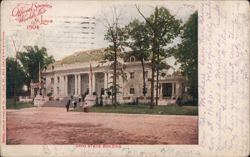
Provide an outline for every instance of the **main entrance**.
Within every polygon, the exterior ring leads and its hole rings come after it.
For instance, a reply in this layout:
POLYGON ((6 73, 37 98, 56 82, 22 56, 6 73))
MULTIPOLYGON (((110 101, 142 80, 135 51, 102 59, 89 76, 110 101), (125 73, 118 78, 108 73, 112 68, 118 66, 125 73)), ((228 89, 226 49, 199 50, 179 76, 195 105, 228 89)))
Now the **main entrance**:
POLYGON ((163 83, 162 86, 162 96, 165 97, 171 97, 172 95, 172 83, 163 83))

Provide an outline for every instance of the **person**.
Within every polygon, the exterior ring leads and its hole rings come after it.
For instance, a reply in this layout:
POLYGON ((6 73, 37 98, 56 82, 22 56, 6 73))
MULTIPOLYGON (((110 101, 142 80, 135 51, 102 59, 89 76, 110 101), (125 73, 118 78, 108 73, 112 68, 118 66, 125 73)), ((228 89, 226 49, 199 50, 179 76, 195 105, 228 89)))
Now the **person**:
POLYGON ((81 100, 81 95, 79 95, 78 97, 78 101, 80 104, 81 100))
POLYGON ((73 107, 76 108, 77 104, 77 101, 74 101, 73 103, 73 107))
POLYGON ((103 96, 101 94, 100 99, 100 106, 103 106, 103 96))
POLYGON ((66 106, 67 113, 69 111, 70 101, 71 100, 68 100, 66 106))

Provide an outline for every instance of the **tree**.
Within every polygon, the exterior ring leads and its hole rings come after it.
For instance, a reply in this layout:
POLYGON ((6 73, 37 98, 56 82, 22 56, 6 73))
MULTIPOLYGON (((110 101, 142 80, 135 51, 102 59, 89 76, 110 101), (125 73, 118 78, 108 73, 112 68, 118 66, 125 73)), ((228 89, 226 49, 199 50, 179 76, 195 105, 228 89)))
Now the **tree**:
POLYGON ((180 63, 181 67, 180 67, 184 74, 187 76, 188 80, 188 84, 189 88, 188 92, 192 95, 194 99, 198 100, 198 12, 196 11, 190 16, 188 20, 184 25, 182 35, 181 33, 182 42, 176 46, 172 53, 176 59, 176 62, 180 63))
POLYGON ((107 54, 105 59, 106 59, 113 62, 112 64, 113 66, 113 88, 112 88, 114 95, 114 103, 116 106, 117 102, 117 63, 118 53, 120 53, 124 50, 123 47, 125 43, 127 36, 125 28, 122 28, 120 25, 119 21, 121 14, 117 14, 117 10, 114 6, 112 13, 113 11, 113 19, 110 21, 109 21, 106 16, 105 21, 106 21, 105 26, 107 30, 104 39, 111 43, 110 44, 109 47, 105 50, 107 54))
POLYGON ((135 19, 126 26, 129 36, 129 38, 127 42, 127 46, 131 48, 133 50, 125 55, 127 58, 133 56, 138 60, 141 62, 143 74, 143 94, 145 97, 146 93, 146 88, 145 71, 145 67, 144 62, 149 59, 150 54, 149 47, 150 44, 149 43, 148 29, 145 27, 145 23, 143 22, 138 21, 140 20, 135 19))
POLYGON ((21 66, 17 61, 17 64, 14 58, 6 58, 6 83, 7 81, 6 88, 6 92, 7 98, 12 98, 10 97, 14 96, 14 90, 15 90, 17 95, 21 94, 23 92, 22 89, 25 84, 26 77, 24 72, 21 66), (14 79, 17 78, 19 79, 14 79))
POLYGON ((29 92, 30 90, 30 83, 33 82, 38 82, 39 78, 39 63, 40 65, 40 69, 43 70, 47 68, 47 66, 55 61, 53 57, 54 56, 49 56, 47 53, 47 49, 44 47, 39 48, 38 46, 33 46, 35 47, 29 46, 24 46, 25 50, 24 52, 19 52, 18 54, 18 58, 20 61, 24 69, 24 71, 26 74, 26 82, 28 89, 29 92))
POLYGON ((150 107, 153 108, 154 106, 154 96, 155 74, 155 70, 157 70, 157 74, 156 93, 156 106, 158 103, 158 83, 159 69, 160 57, 164 50, 167 45, 173 42, 174 39, 179 35, 180 31, 180 27, 181 21, 176 19, 175 18, 166 8, 162 7, 158 8, 157 6, 154 10, 154 13, 149 16, 150 17, 145 17, 141 11, 140 10, 138 6, 136 6, 137 9, 140 14, 144 19, 145 21, 145 25, 149 30, 149 38, 151 50, 152 50, 151 61, 152 66, 151 67, 152 72, 151 79, 151 103, 150 107))

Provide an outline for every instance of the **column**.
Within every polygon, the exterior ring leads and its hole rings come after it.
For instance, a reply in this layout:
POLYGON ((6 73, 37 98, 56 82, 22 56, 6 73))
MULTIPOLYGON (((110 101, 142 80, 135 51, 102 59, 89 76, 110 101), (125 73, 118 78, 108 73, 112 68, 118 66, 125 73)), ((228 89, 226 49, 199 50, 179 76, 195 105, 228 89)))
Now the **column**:
POLYGON ((172 83, 172 98, 174 95, 174 83, 172 83))
POLYGON ((89 82, 88 80, 89 84, 89 94, 92 95, 91 80, 91 74, 90 73, 88 74, 89 78, 89 82))
POLYGON ((96 82, 95 79, 96 81, 95 77, 95 73, 93 73, 93 92, 96 92, 95 83, 96 82))
POLYGON ((64 88, 65 86, 64 91, 65 96, 68 96, 68 77, 69 76, 65 75, 65 81, 64 84, 65 82, 64 86, 65 84, 64 88))
POLYGON ((107 89, 107 73, 104 73, 104 89, 107 89))
POLYGON ((54 75, 54 79, 53 88, 53 95, 56 96, 57 94, 57 87, 56 89, 57 85, 57 75, 54 75))
POLYGON ((60 93, 60 96, 63 96, 64 94, 64 76, 62 75, 60 75, 60 85, 59 89, 60 93))
POLYGON ((65 83, 66 81, 66 77, 67 76, 63 75, 63 81, 62 79, 63 83, 63 94, 65 97, 66 93, 65 95, 66 91, 65 93, 66 89, 65 90, 66 86, 65 84, 67 83, 65 83))
POLYGON ((179 83, 178 81, 176 84, 176 94, 177 96, 181 96, 179 83))
POLYGON ((77 75, 74 75, 75 79, 75 84, 74 95, 77 95, 77 75))
POLYGON ((79 73, 78 78, 78 95, 81 95, 81 75, 79 73))

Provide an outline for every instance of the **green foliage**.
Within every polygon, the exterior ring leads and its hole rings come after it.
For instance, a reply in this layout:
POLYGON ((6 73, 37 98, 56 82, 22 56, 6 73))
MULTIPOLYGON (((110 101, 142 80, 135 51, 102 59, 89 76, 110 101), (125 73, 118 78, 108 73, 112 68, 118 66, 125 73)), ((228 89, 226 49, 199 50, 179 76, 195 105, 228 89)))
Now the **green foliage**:
POLYGON ((13 96, 14 94, 14 87, 15 85, 16 94, 18 95, 22 93, 22 89, 25 84, 26 75, 18 61, 16 63, 14 58, 6 58, 6 90, 7 98, 9 98, 13 96))
POLYGON ((183 27, 183 31, 181 36, 182 40, 182 43, 177 45, 172 51, 172 53, 176 59, 177 62, 181 64, 181 69, 183 72, 188 78, 189 91, 188 92, 196 99, 198 99, 198 13, 197 11, 191 15, 188 20, 184 25, 183 27))
POLYGON ((127 38, 128 38, 128 35, 125 29, 125 28, 120 27, 118 21, 113 21, 115 22, 111 25, 113 26, 109 25, 109 26, 106 33, 104 37, 104 39, 111 43, 113 43, 109 45, 109 50, 113 50, 114 51, 116 49, 121 52, 123 49, 123 47, 127 38))
POLYGON ((140 22, 139 20, 135 19, 126 26, 126 30, 128 31, 129 37, 127 43, 126 41, 126 45, 132 49, 134 53, 133 54, 136 58, 141 59, 141 58, 145 60, 148 59, 149 55, 149 51, 148 51, 150 44, 149 35, 149 31, 145 24, 145 22, 140 22))
POLYGON ((18 58, 22 64, 24 70, 26 74, 26 82, 28 86, 29 88, 29 86, 32 81, 34 82, 38 82, 39 78, 39 63, 40 65, 41 70, 48 68, 47 67, 47 66, 55 61, 53 57, 54 56, 48 56, 47 51, 45 47, 41 47, 40 50, 38 46, 31 47, 33 46, 24 46, 25 50, 24 52, 19 52, 18 54, 18 58))
MULTIPOLYGON (((158 8, 158 7, 155 8, 154 13, 152 13, 149 17, 145 17, 140 10, 138 6, 137 5, 137 9, 140 14, 141 14, 145 21, 145 24, 141 23, 141 27, 144 27, 143 31, 144 29, 147 33, 149 35, 144 37, 149 45, 149 49, 151 53, 151 68, 152 72, 151 85, 151 108, 153 108, 154 102, 154 83, 155 78, 154 74, 156 69, 157 71, 157 79, 158 77, 161 63, 162 59, 160 58, 167 58, 165 57, 169 55, 167 50, 166 48, 169 44, 173 43, 174 39, 178 36, 180 32, 180 28, 181 20, 175 19, 175 18, 166 8, 162 7, 158 8)), ((137 21, 134 25, 139 25, 137 21)), ((158 81, 157 83, 157 93, 158 91, 158 81)), ((145 36, 141 36, 139 37, 143 37, 145 36)), ((138 43, 140 43, 139 40, 138 43)), ((138 46, 138 44, 135 45, 138 46)))
POLYGON ((149 26, 151 34, 151 43, 153 43, 153 37, 155 37, 157 41, 157 48, 162 48, 170 43, 172 43, 174 38, 175 39, 178 36, 180 32, 180 28, 181 20, 176 19, 166 8, 162 7, 158 8, 157 6, 154 13, 149 16, 151 17, 146 18, 147 23, 145 23, 149 26))

